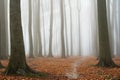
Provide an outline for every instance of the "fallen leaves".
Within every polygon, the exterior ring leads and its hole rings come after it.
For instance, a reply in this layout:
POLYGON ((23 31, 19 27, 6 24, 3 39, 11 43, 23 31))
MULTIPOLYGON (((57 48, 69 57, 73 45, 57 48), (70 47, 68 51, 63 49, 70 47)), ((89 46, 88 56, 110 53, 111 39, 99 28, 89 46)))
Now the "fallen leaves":
MULTIPOLYGON (((97 64, 98 60, 97 62, 96 58, 92 57, 82 58, 84 57, 71 57, 69 58, 62 59, 60 58, 43 58, 27 59, 27 61, 28 63, 31 68, 41 72, 46 72, 52 75, 54 75, 54 76, 43 78, 32 78, 28 77, 14 76, 5 76, 1 74, 0 75, 0 80, 67 80, 69 77, 70 75, 71 79, 68 79, 71 80, 73 79, 71 78, 76 78, 74 79, 73 80, 105 80, 120 79, 120 69, 118 68, 103 68, 91 66, 92 65, 93 65, 97 64)), ((120 64, 120 60, 119 58, 115 58, 114 61, 118 64, 120 64)), ((7 61, 2 61, 3 65, 7 66, 8 61, 6 60, 7 61)), ((0 72, 3 72, 4 70, 5 69, 1 69, 0 72)))

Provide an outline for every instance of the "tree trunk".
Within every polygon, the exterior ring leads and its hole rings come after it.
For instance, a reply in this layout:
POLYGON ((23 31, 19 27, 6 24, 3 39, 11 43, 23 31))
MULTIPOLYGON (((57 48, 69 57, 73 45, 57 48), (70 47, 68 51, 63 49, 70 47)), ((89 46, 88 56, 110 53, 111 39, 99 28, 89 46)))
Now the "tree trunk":
MULTIPOLYGON (((2 40, 1 35, 2 35, 1 28, 2 27, 1 24, 2 24, 1 21, 1 14, 0 15, 0 58, 1 56, 1 49, 2 51, 1 45, 2 47, 1 42, 1 38, 2 40)), ((4 67, 1 62, 0 60, 0 69, 3 68, 4 68, 4 67)), ((2 9, 0 6, 0 13, 1 13, 1 9, 2 9)))
POLYGON ((52 43, 53 33, 52 35, 53 29, 53 0, 51 0, 51 10, 50 23, 50 31, 49 44, 49 55, 47 56, 52 57, 53 57, 52 52, 52 43))
POLYGON ((65 58, 65 44, 64 33, 64 28, 65 30, 64 26, 65 28, 64 23, 64 13, 63 8, 64 10, 64 5, 63 0, 60 1, 61 9, 61 41, 62 45, 60 46, 62 46, 61 50, 62 54, 62 58, 65 58))
POLYGON ((13 74, 25 75, 27 73, 33 73, 33 72, 28 66, 26 63, 25 54, 24 46, 23 37, 22 31, 21 18, 20 2, 22 0, 10 0, 10 24, 11 22, 10 26, 11 40, 11 53, 9 63, 7 68, 6 69, 5 73, 6 75, 13 74))
POLYGON ((42 6, 41 9, 42 7, 43 18, 42 16, 43 22, 43 27, 44 31, 43 34, 44 36, 43 35, 44 39, 44 55, 47 56, 46 51, 46 38, 45 40, 46 33, 44 23, 44 13, 43 4, 42 2, 42 6))
POLYGON ((71 32, 70 30, 71 36, 71 56, 73 56, 73 33, 72 26, 73 28, 72 24, 73 26, 72 21, 72 11, 71 4, 70 0, 69 0, 69 4, 70 12, 70 28, 71 32))
POLYGON ((66 41, 66 55, 68 58, 69 54, 68 43, 68 34, 67 29, 68 31, 67 27, 67 23, 66 14, 66 6, 64 1, 64 15, 65 13, 64 17, 65 21, 64 19, 65 23, 65 29, 66 41))
POLYGON ((100 48, 99 46, 100 50, 100 58, 98 63, 97 66, 106 67, 112 67, 116 66, 112 59, 111 55, 110 46, 109 40, 108 29, 107 17, 106 8, 106 0, 97 0, 98 6, 98 19, 99 33, 99 44, 100 48))
POLYGON ((32 5, 31 0, 29 0, 29 25, 28 23, 29 31, 28 29, 29 33, 29 58, 34 58, 33 49, 33 41, 32 28, 32 5))
POLYGON ((38 43, 39 47, 39 51, 37 52, 39 52, 38 56, 41 57, 43 57, 42 52, 42 41, 41 32, 41 28, 40 21, 41 23, 40 18, 40 0, 38 0, 38 15, 37 22, 38 20, 38 24, 37 28, 38 26, 37 32, 38 30, 38 37, 39 43, 38 41, 39 45, 38 43))
POLYGON ((1 46, 0 55, 0 59, 8 59, 8 52, 9 54, 8 48, 9 50, 8 45, 8 17, 7 13, 8 15, 7 5, 7 1, 5 0, 1 0, 0 3, 1 6, 0 11, 1 27, 0 28, 2 34, 0 36, 1 36, 0 40, 1 38, 1 42, 0 43, 1 43, 0 48, 1 46))
POLYGON ((81 40, 80 27, 80 13, 79 4, 79 0, 77 0, 77 4, 78 14, 78 25, 79 29, 78 27, 79 31, 79 55, 81 55, 81 40))

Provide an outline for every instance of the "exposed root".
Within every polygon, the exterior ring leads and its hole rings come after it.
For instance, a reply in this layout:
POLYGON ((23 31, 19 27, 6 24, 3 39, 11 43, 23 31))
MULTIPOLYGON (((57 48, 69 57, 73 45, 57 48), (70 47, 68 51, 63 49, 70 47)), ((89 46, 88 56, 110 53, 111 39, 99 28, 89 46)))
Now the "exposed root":
POLYGON ((30 67, 29 69, 29 66, 25 66, 27 67, 23 69, 20 68, 15 71, 10 69, 8 69, 3 73, 6 75, 12 75, 21 76, 34 77, 45 77, 49 75, 50 74, 42 72, 38 72, 34 70, 33 71, 30 67))
POLYGON ((112 61, 108 63, 103 61, 99 61, 97 65, 95 66, 102 67, 107 67, 114 68, 115 67, 120 68, 120 66, 117 65, 112 61))

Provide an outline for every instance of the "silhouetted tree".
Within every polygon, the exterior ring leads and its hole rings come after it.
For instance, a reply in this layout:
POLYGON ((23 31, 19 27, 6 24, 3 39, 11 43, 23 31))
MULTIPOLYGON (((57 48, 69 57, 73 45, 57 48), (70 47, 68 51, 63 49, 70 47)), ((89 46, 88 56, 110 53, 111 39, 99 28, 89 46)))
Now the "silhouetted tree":
POLYGON ((26 62, 25 55, 24 45, 23 38, 22 28, 21 21, 21 17, 20 2, 22 0, 10 0, 10 24, 11 22, 10 26, 11 40, 11 54, 8 66, 6 69, 5 73, 6 75, 13 74, 23 75, 30 74, 35 74, 37 73, 32 70, 30 68, 27 64, 26 62))
POLYGON ((108 28, 107 17, 106 4, 106 0, 97 0, 98 5, 97 3, 98 7, 98 23, 99 29, 98 27, 99 33, 99 43, 100 53, 99 51, 100 55, 99 57, 99 61, 97 65, 97 66, 106 67, 115 67, 116 65, 113 61, 111 55, 110 45, 109 40, 108 28))

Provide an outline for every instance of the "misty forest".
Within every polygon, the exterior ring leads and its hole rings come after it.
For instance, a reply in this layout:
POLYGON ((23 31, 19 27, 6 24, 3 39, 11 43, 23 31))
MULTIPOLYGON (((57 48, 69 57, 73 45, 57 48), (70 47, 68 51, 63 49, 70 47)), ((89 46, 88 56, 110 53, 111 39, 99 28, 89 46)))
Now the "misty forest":
POLYGON ((0 0, 0 80, 120 80, 120 0, 0 0))

